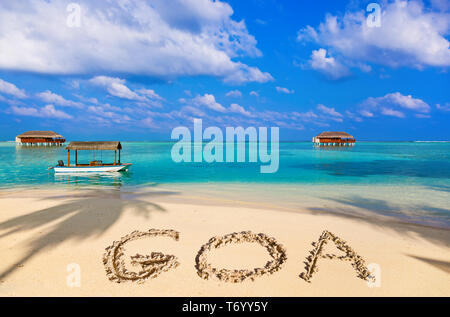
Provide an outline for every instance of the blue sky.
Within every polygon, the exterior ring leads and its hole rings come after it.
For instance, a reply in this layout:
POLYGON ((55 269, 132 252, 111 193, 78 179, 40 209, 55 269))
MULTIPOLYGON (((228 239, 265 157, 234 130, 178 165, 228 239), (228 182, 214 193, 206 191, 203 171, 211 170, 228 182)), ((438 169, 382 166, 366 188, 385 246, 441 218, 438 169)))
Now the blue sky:
POLYGON ((13 140, 16 135, 26 130, 54 130, 73 140, 169 140, 172 128, 181 125, 191 127, 193 118, 202 118, 205 126, 279 126, 281 140, 309 140, 321 131, 347 131, 361 140, 449 140, 450 120, 449 76, 450 56, 449 40, 450 26, 449 2, 443 0, 421 1, 280 1, 269 0, 225 1, 198 0, 148 1, 133 0, 111 1, 57 1, 29 0, 0 3, 0 140, 13 140), (370 13, 366 11, 368 3, 378 3, 381 9, 378 27, 367 23, 370 13))

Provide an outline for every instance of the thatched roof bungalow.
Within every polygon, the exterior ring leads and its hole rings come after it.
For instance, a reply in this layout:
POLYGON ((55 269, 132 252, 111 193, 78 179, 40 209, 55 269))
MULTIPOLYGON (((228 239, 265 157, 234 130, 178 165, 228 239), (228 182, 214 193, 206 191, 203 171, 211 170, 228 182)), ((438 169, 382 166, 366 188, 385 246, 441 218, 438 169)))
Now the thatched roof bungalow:
POLYGON ((326 131, 328 132, 323 132, 313 138, 313 142, 315 145, 322 146, 353 146, 356 142, 355 138, 351 135, 345 132, 334 132, 326 131))
POLYGON ((29 145, 50 146, 62 146, 66 141, 63 136, 55 132, 51 131, 28 131, 16 136, 16 143, 23 145, 29 145))

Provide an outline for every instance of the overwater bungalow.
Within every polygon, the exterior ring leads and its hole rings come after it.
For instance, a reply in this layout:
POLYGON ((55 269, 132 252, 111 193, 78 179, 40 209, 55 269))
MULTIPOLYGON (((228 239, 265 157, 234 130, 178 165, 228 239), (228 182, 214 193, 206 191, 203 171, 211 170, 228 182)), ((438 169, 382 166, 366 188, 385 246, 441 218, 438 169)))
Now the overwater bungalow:
POLYGON ((351 135, 345 132, 323 132, 312 139, 315 146, 354 146, 355 142, 355 138, 351 135))
POLYGON ((66 142, 65 138, 61 135, 55 132, 51 131, 28 131, 16 136, 16 143, 20 145, 31 146, 62 146, 66 142))
POLYGON ((116 141, 102 141, 98 142, 72 142, 66 147, 67 153, 67 161, 66 165, 61 159, 56 167, 52 167, 56 173, 66 173, 111 172, 127 171, 132 164, 128 163, 121 163, 121 154, 122 146, 120 142, 116 141), (90 151, 89 158, 90 158, 88 163, 78 163, 78 151, 90 151), (114 162, 104 162, 107 156, 103 156, 103 151, 114 151, 114 162), (71 151, 74 151, 73 161, 71 161, 71 151))

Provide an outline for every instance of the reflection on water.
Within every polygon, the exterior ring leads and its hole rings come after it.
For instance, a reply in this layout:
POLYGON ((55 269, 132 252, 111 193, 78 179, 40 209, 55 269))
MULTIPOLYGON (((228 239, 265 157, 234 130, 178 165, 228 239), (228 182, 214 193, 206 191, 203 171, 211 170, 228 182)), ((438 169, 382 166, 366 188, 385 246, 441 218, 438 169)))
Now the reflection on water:
POLYGON ((87 173, 54 173, 55 182, 76 185, 98 185, 105 186, 122 187, 124 183, 124 179, 131 178, 130 172, 100 172, 96 173, 91 172, 87 173))

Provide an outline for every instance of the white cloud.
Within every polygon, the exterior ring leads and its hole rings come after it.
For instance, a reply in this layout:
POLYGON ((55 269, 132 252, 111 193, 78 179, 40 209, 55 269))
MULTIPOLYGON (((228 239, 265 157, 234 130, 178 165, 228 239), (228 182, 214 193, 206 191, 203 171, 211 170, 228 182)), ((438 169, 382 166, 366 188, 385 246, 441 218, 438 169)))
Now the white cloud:
POLYGON ((444 111, 450 111, 450 103, 446 103, 445 105, 436 104, 436 108, 439 110, 444 111))
POLYGON ((68 107, 83 108, 83 104, 76 102, 68 100, 59 95, 47 90, 36 95, 42 100, 47 103, 55 104, 61 106, 68 107))
POLYGON ((401 107, 404 108, 415 111, 424 113, 428 113, 430 110, 430 106, 422 100, 417 98, 414 98, 410 95, 402 95, 401 93, 397 92, 395 93, 388 94, 383 97, 381 97, 381 101, 382 100, 389 103, 396 104, 401 107))
POLYGON ((327 127, 330 125, 324 121, 331 120, 337 122, 341 122, 343 121, 342 117, 329 114, 330 110, 331 109, 321 105, 318 106, 320 114, 316 114, 314 111, 310 110, 306 112, 298 113, 300 112, 293 112, 289 114, 290 118, 301 121, 305 123, 310 123, 322 127, 327 127), (327 113, 323 113, 323 109, 325 112, 327 113))
POLYGON ((146 118, 141 121, 143 125, 149 128, 152 128, 156 126, 155 122, 154 122, 153 118, 149 117, 146 118))
POLYGON ((68 85, 70 87, 73 89, 74 89, 78 90, 80 87, 80 81, 78 80, 71 80, 68 85))
MULTIPOLYGON (((14 97, 19 98, 25 98, 27 97, 25 91, 19 88, 13 84, 0 79, 0 92, 3 93, 14 96, 14 97)), ((0 49, 1 51, 1 47, 0 49)))
POLYGON ((12 106, 10 109, 14 114, 22 116, 28 116, 48 118, 69 119, 73 118, 72 117, 72 116, 62 111, 58 110, 57 111, 53 105, 46 105, 45 107, 39 108, 28 107, 12 106))
POLYGON ((384 107, 387 107, 388 111, 381 111, 382 114, 392 115, 392 112, 388 109, 395 108, 401 108, 421 113, 428 113, 431 108, 427 103, 420 99, 414 98, 410 95, 403 95, 398 92, 387 94, 381 97, 370 97, 361 103, 361 115, 368 117, 373 116, 373 113, 379 110, 384 107))
POLYGON ((232 83, 241 84, 248 82, 252 82, 263 83, 275 80, 269 73, 260 71, 259 69, 254 67, 250 67, 244 64, 238 62, 231 73, 224 77, 224 81, 228 83, 232 83))
POLYGON ((318 118, 318 115, 312 111, 307 111, 309 112, 301 113, 297 112, 293 112, 292 115, 297 118, 299 118, 306 121, 309 120, 313 120, 318 118))
POLYGON ((0 102, 1 102, 11 105, 23 105, 23 102, 16 99, 8 99, 1 95, 0 96, 0 102))
POLYGON ((342 122, 343 115, 335 110, 335 108, 329 107, 324 106, 323 104, 319 104, 317 107, 318 110, 324 114, 331 117, 329 117, 329 118, 335 121, 342 122))
POLYGON ((304 130, 304 126, 302 124, 294 123, 289 123, 285 121, 274 121, 275 124, 279 127, 291 130, 297 130, 299 131, 304 130))
POLYGON ((231 90, 233 91, 229 91, 226 95, 228 97, 235 97, 237 98, 242 97, 242 93, 238 90, 231 90))
POLYGON ((216 101, 214 95, 210 94, 205 94, 202 96, 199 95, 197 96, 191 100, 192 103, 197 106, 204 107, 220 112, 226 112, 226 108, 224 107, 216 101))
POLYGON ((362 109, 362 110, 359 111, 360 115, 365 116, 363 117, 367 117, 369 118, 374 117, 374 113, 370 111, 362 109))
POLYGON ((277 86, 276 88, 277 92, 282 93, 289 94, 293 94, 296 92, 293 90, 289 90, 288 88, 282 87, 277 86))
POLYGON ((221 1, 203 0, 151 0, 97 1, 77 0, 82 10, 81 27, 68 27, 66 22, 69 14, 66 10, 67 1, 28 0, 30 1, 0 1, 0 69, 25 71, 54 74, 79 74, 128 73, 166 78, 181 76, 209 75, 222 78, 228 82, 263 82, 273 79, 269 74, 234 60, 240 57, 259 57, 262 53, 257 49, 255 37, 249 34, 244 21, 236 21, 231 18, 233 11, 230 5, 221 1))
POLYGON ((89 83, 106 88, 107 92, 112 96, 124 99, 135 101, 138 106, 149 107, 155 107, 162 108, 162 104, 161 101, 165 100, 152 89, 146 89, 144 88, 134 91, 125 85, 126 81, 123 79, 113 77, 103 76, 97 76, 89 80, 89 83))
POLYGON ((327 50, 322 48, 317 50, 313 50, 311 57, 309 61, 309 64, 311 68, 320 72, 327 76, 329 78, 335 80, 345 77, 349 76, 350 72, 347 67, 336 61, 334 57, 327 57, 327 50))
POLYGON ((382 4, 381 27, 369 27, 366 22, 366 12, 363 10, 355 12, 348 12, 342 17, 335 16, 328 14, 323 22, 316 29, 309 26, 299 31, 298 41, 310 40, 319 44, 327 46, 347 59, 356 62, 370 62, 393 67, 406 66, 420 68, 427 66, 436 66, 440 67, 450 66, 450 53, 449 42, 446 37, 450 29, 450 19, 448 13, 425 8, 421 2, 417 1, 398 1, 382 4))
POLYGON ((127 115, 126 115, 119 113, 113 112, 116 111, 120 111, 120 109, 113 107, 108 104, 105 105, 91 106, 88 107, 88 111, 98 116, 111 120, 112 122, 119 123, 127 122, 131 120, 131 118, 127 115))
POLYGON ((250 117, 252 116, 250 112, 244 109, 245 108, 237 104, 234 103, 230 105, 229 111, 232 112, 240 114, 246 116, 250 117))
POLYGON ((370 97, 363 101, 359 106, 359 114, 365 117, 372 117, 378 112, 384 115, 395 116, 401 118, 405 117, 405 114, 399 110, 399 108, 419 113, 425 114, 430 112, 431 108, 426 102, 418 98, 414 98, 410 95, 403 95, 398 92, 390 93, 380 97, 370 97))
POLYGON ((206 116, 205 112, 196 107, 190 106, 183 106, 180 111, 183 113, 188 113, 197 117, 206 117, 206 116))
MULTIPOLYGON (((167 129, 186 124, 186 122, 192 122, 193 119, 201 117, 205 125, 213 125, 221 127, 232 126, 278 126, 285 129, 296 130, 300 130, 305 128, 304 124, 311 124, 322 127, 329 127, 328 121, 342 122, 342 118, 321 113, 317 114, 311 110, 303 113, 295 112, 281 112, 269 110, 258 111, 252 108, 251 111, 238 104, 234 103, 225 108, 218 104, 213 95, 206 94, 195 98, 181 101, 184 105, 178 110, 173 110, 169 112, 156 112, 150 111, 140 112, 138 121, 133 121, 137 124, 145 125, 141 118, 149 118, 150 127, 155 128, 154 123, 158 122, 157 129, 167 129), (222 113, 217 116, 216 110, 222 113)), ((130 113, 136 114, 135 109, 130 109, 130 113)))
POLYGON ((259 97, 259 93, 255 91, 251 91, 249 94, 251 95, 249 96, 252 96, 259 97))
POLYGON ((131 100, 143 101, 147 99, 146 98, 137 94, 128 88, 125 84, 126 81, 124 79, 116 78, 105 76, 97 76, 89 80, 90 83, 100 86, 105 87, 110 95, 121 98, 131 100))
POLYGON ((381 109, 381 113, 384 115, 388 116, 392 116, 400 118, 404 118, 405 117, 404 113, 401 112, 390 108, 386 108, 384 107, 382 108, 381 109))
POLYGON ((138 89, 137 92, 148 97, 148 98, 156 100, 162 100, 165 98, 163 98, 159 95, 152 89, 138 89))
POLYGON ((422 119, 426 119, 431 118, 431 115, 421 114, 415 114, 415 117, 422 119))
POLYGON ((361 122, 364 120, 361 117, 352 112, 347 110, 346 112, 346 116, 351 119, 352 119, 357 122, 361 122))

